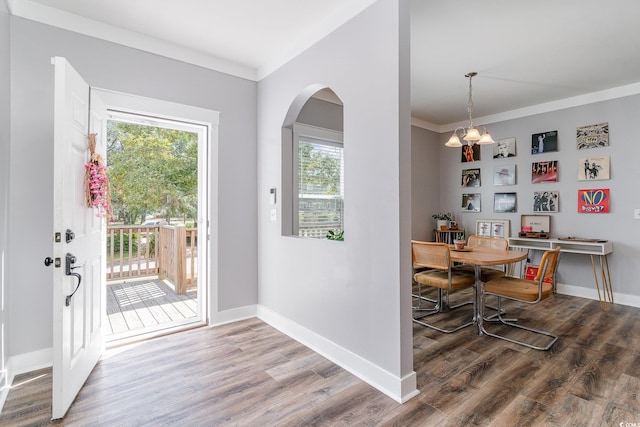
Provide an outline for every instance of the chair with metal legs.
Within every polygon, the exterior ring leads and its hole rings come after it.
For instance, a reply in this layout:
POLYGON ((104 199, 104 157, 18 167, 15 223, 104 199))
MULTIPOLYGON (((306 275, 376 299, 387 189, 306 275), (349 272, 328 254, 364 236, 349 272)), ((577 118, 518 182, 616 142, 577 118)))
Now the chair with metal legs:
POLYGON ((415 281, 415 275, 420 272, 427 270, 427 268, 414 265, 412 267, 412 298, 417 301, 411 306, 414 311, 432 311, 432 308, 427 308, 423 307, 423 302, 428 302, 433 304, 437 304, 437 300, 432 298, 426 297, 423 295, 421 295, 421 285, 415 281), (413 293, 413 289, 417 287, 418 289, 418 293, 413 293))
POLYGON ((530 304, 536 304, 552 295, 554 287, 556 273, 560 255, 560 246, 552 250, 548 250, 543 254, 537 274, 534 280, 530 280, 506 276, 490 280, 484 284, 482 293, 480 297, 480 303, 484 304, 485 295, 493 295, 498 297, 498 308, 496 321, 502 324, 532 332, 539 335, 550 337, 550 341, 545 345, 536 345, 487 331, 482 331, 487 335, 538 350, 548 350, 557 341, 558 336, 548 332, 528 327, 515 323, 513 319, 503 319, 501 307, 502 299, 505 298, 530 304))
POLYGON ((413 321, 420 325, 428 327, 444 333, 451 333, 475 323, 473 317, 470 321, 451 329, 447 329, 422 321, 425 317, 451 310, 470 304, 475 304, 475 280, 473 276, 462 272, 456 272, 452 267, 449 245, 442 243, 412 241, 412 257, 414 268, 427 268, 418 272, 413 277, 418 286, 418 292, 417 297, 420 303, 424 298, 422 294, 422 285, 437 288, 437 299, 435 305, 430 308, 422 308, 414 309, 413 321), (473 300, 453 306, 449 306, 449 296, 452 291, 474 287, 474 295, 473 300), (417 317, 416 312, 428 312, 417 317))

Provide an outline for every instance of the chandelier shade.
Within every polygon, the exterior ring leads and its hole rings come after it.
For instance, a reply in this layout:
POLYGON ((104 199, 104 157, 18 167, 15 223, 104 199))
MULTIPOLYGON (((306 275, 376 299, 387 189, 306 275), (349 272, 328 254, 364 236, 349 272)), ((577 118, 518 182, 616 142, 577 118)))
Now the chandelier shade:
POLYGON ((459 127, 455 130, 450 138, 445 144, 448 147, 459 147, 463 145, 460 139, 461 137, 470 146, 476 143, 479 144, 491 144, 495 142, 485 127, 481 126, 485 131, 481 134, 479 130, 474 126, 472 114, 473 109, 472 88, 472 78, 478 74, 475 72, 471 72, 465 75, 465 77, 469 78, 469 85, 468 106, 467 108, 469 116, 469 124, 467 128, 459 127))

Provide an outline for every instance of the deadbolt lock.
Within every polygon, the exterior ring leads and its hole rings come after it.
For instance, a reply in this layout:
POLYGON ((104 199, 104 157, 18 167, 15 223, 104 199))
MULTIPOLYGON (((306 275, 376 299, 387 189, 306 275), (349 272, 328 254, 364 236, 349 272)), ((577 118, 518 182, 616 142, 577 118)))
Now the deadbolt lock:
POLYGON ((46 257, 44 261, 45 266, 49 266, 54 263, 54 267, 59 268, 61 265, 61 260, 59 257, 55 258, 55 260, 50 257, 46 257))

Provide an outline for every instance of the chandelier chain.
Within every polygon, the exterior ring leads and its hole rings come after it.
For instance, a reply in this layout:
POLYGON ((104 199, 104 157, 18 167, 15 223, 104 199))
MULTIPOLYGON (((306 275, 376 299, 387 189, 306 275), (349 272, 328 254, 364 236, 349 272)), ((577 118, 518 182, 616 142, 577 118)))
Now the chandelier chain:
POLYGON ((469 127, 465 129, 463 126, 456 128, 450 138, 445 144, 448 147, 458 147, 462 146, 460 139, 462 139, 466 142, 468 146, 472 146, 475 144, 491 144, 495 142, 487 130, 485 126, 479 127, 485 131, 481 133, 480 130, 474 127, 473 116, 472 80, 473 77, 478 74, 475 72, 470 72, 464 76, 469 78, 468 104, 467 108, 469 116, 469 127), (460 135, 458 135, 458 130, 462 131, 460 135))
POLYGON ((473 128, 473 121, 472 114, 473 110, 472 89, 472 81, 473 75, 476 73, 469 73, 468 78, 469 76, 469 89, 468 102, 469 124, 469 128, 473 128))

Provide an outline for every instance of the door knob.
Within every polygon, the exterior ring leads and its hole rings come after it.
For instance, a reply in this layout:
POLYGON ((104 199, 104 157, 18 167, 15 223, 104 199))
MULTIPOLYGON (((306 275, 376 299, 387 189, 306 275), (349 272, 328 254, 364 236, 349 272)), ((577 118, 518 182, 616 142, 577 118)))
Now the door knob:
POLYGON ((53 263, 55 267, 58 268, 61 266, 61 262, 60 258, 55 258, 55 260, 50 257, 46 257, 44 260, 44 264, 45 266, 49 266, 53 263))

